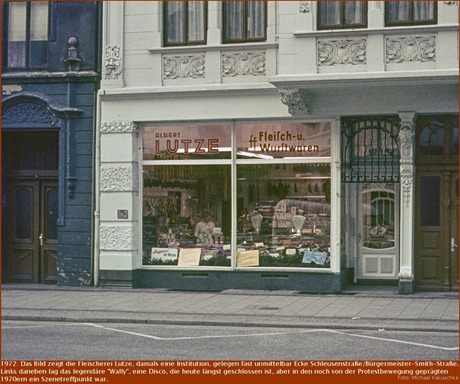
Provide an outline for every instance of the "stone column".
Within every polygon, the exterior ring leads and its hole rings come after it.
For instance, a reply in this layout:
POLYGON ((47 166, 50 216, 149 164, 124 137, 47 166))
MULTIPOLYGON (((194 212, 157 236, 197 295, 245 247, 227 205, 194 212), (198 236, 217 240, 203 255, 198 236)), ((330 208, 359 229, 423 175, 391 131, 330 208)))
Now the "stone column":
POLYGON ((414 292, 414 197, 414 175, 415 171, 414 164, 414 152, 415 144, 414 139, 415 133, 414 116, 415 112, 400 112, 401 125, 399 134, 400 146, 400 173, 401 183, 400 206, 400 260, 399 283, 399 294, 409 294, 414 292))

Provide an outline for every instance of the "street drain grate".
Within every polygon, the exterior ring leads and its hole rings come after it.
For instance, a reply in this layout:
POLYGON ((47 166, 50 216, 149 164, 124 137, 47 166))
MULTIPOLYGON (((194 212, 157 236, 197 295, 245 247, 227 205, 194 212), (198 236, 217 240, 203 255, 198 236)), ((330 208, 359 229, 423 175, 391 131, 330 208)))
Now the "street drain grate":
POLYGON ((263 306, 265 307, 258 307, 259 310, 278 310, 281 308, 275 307, 263 306))

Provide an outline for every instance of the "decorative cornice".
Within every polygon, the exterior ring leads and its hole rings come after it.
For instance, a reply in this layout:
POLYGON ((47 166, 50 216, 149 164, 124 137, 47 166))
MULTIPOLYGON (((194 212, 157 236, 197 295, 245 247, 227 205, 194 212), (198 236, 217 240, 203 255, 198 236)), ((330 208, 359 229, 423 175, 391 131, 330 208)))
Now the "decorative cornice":
POLYGON ((22 123, 29 121, 47 124, 45 116, 47 114, 52 116, 50 118, 52 122, 59 118, 67 118, 77 116, 84 112, 81 109, 65 106, 56 103, 54 99, 46 95, 40 93, 24 92, 19 92, 11 95, 2 100, 2 115, 4 119, 8 117, 10 123, 18 122, 22 123), (18 107, 27 114, 27 116, 21 116, 18 107), (12 112, 19 115, 11 116, 12 112), (25 120, 27 119, 35 119, 33 120, 25 120))
POLYGON ((137 123, 130 121, 102 121, 100 127, 100 132, 106 134, 113 133, 111 134, 120 133, 137 133, 139 128, 137 123))
POLYGON ((190 79, 205 78, 205 55, 201 55, 191 56, 184 55, 180 56, 163 56, 163 79, 166 80, 184 79, 188 78, 190 79))
POLYGON ((346 65, 361 65, 366 64, 366 39, 359 39, 355 40, 318 40, 318 65, 321 66, 346 65))
POLYGON ((104 73, 104 79, 109 80, 116 80, 120 78, 123 70, 122 63, 122 59, 120 53, 122 48, 118 45, 107 45, 105 50, 104 73))
POLYGON ((248 76, 261 76, 265 75, 265 52, 242 52, 240 53, 226 53, 222 54, 222 76, 225 77, 248 76))
POLYGON ((296 116, 307 116, 311 115, 311 112, 308 98, 302 92, 297 89, 280 89, 279 91, 281 96, 281 100, 283 104, 287 105, 290 114, 296 116))
POLYGON ((138 190, 138 174, 137 165, 133 163, 133 166, 129 167, 125 167, 119 166, 104 168, 101 169, 101 186, 100 188, 101 192, 130 192, 138 190))
POLYGON ((43 124, 52 126, 56 126, 60 120, 48 109, 41 105, 32 103, 18 103, 3 111, 2 116, 2 124, 43 124))
POLYGON ((419 36, 417 37, 412 37, 386 38, 386 63, 391 64, 395 63, 418 62, 436 62, 436 36, 419 36))

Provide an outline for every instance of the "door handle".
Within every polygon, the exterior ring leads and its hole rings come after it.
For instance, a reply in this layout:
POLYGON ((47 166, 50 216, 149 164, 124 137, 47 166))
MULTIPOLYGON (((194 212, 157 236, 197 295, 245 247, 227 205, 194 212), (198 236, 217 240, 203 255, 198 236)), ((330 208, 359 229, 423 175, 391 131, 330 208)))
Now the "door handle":
POLYGON ((43 246, 43 235, 41 232, 39 236, 40 246, 43 246))
POLYGON ((459 245, 455 244, 455 242, 454 238, 451 238, 451 252, 454 252, 456 247, 457 248, 459 247, 457 246, 459 245))

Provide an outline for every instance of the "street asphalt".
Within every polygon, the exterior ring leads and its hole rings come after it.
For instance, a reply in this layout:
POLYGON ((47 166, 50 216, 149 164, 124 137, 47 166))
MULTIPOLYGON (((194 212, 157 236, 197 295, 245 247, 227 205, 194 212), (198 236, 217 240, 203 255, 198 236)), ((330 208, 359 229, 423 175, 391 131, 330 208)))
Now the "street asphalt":
POLYGON ((169 324, 247 326, 277 326, 297 328, 372 329, 459 332, 459 307, 458 292, 419 292, 409 295, 399 295, 396 287, 352 287, 339 294, 304 294, 294 291, 269 291, 227 290, 219 292, 202 292, 174 291, 163 289, 135 289, 127 287, 63 287, 54 285, 2 284, 1 304, 3 320, 61 321, 72 322, 169 324))

